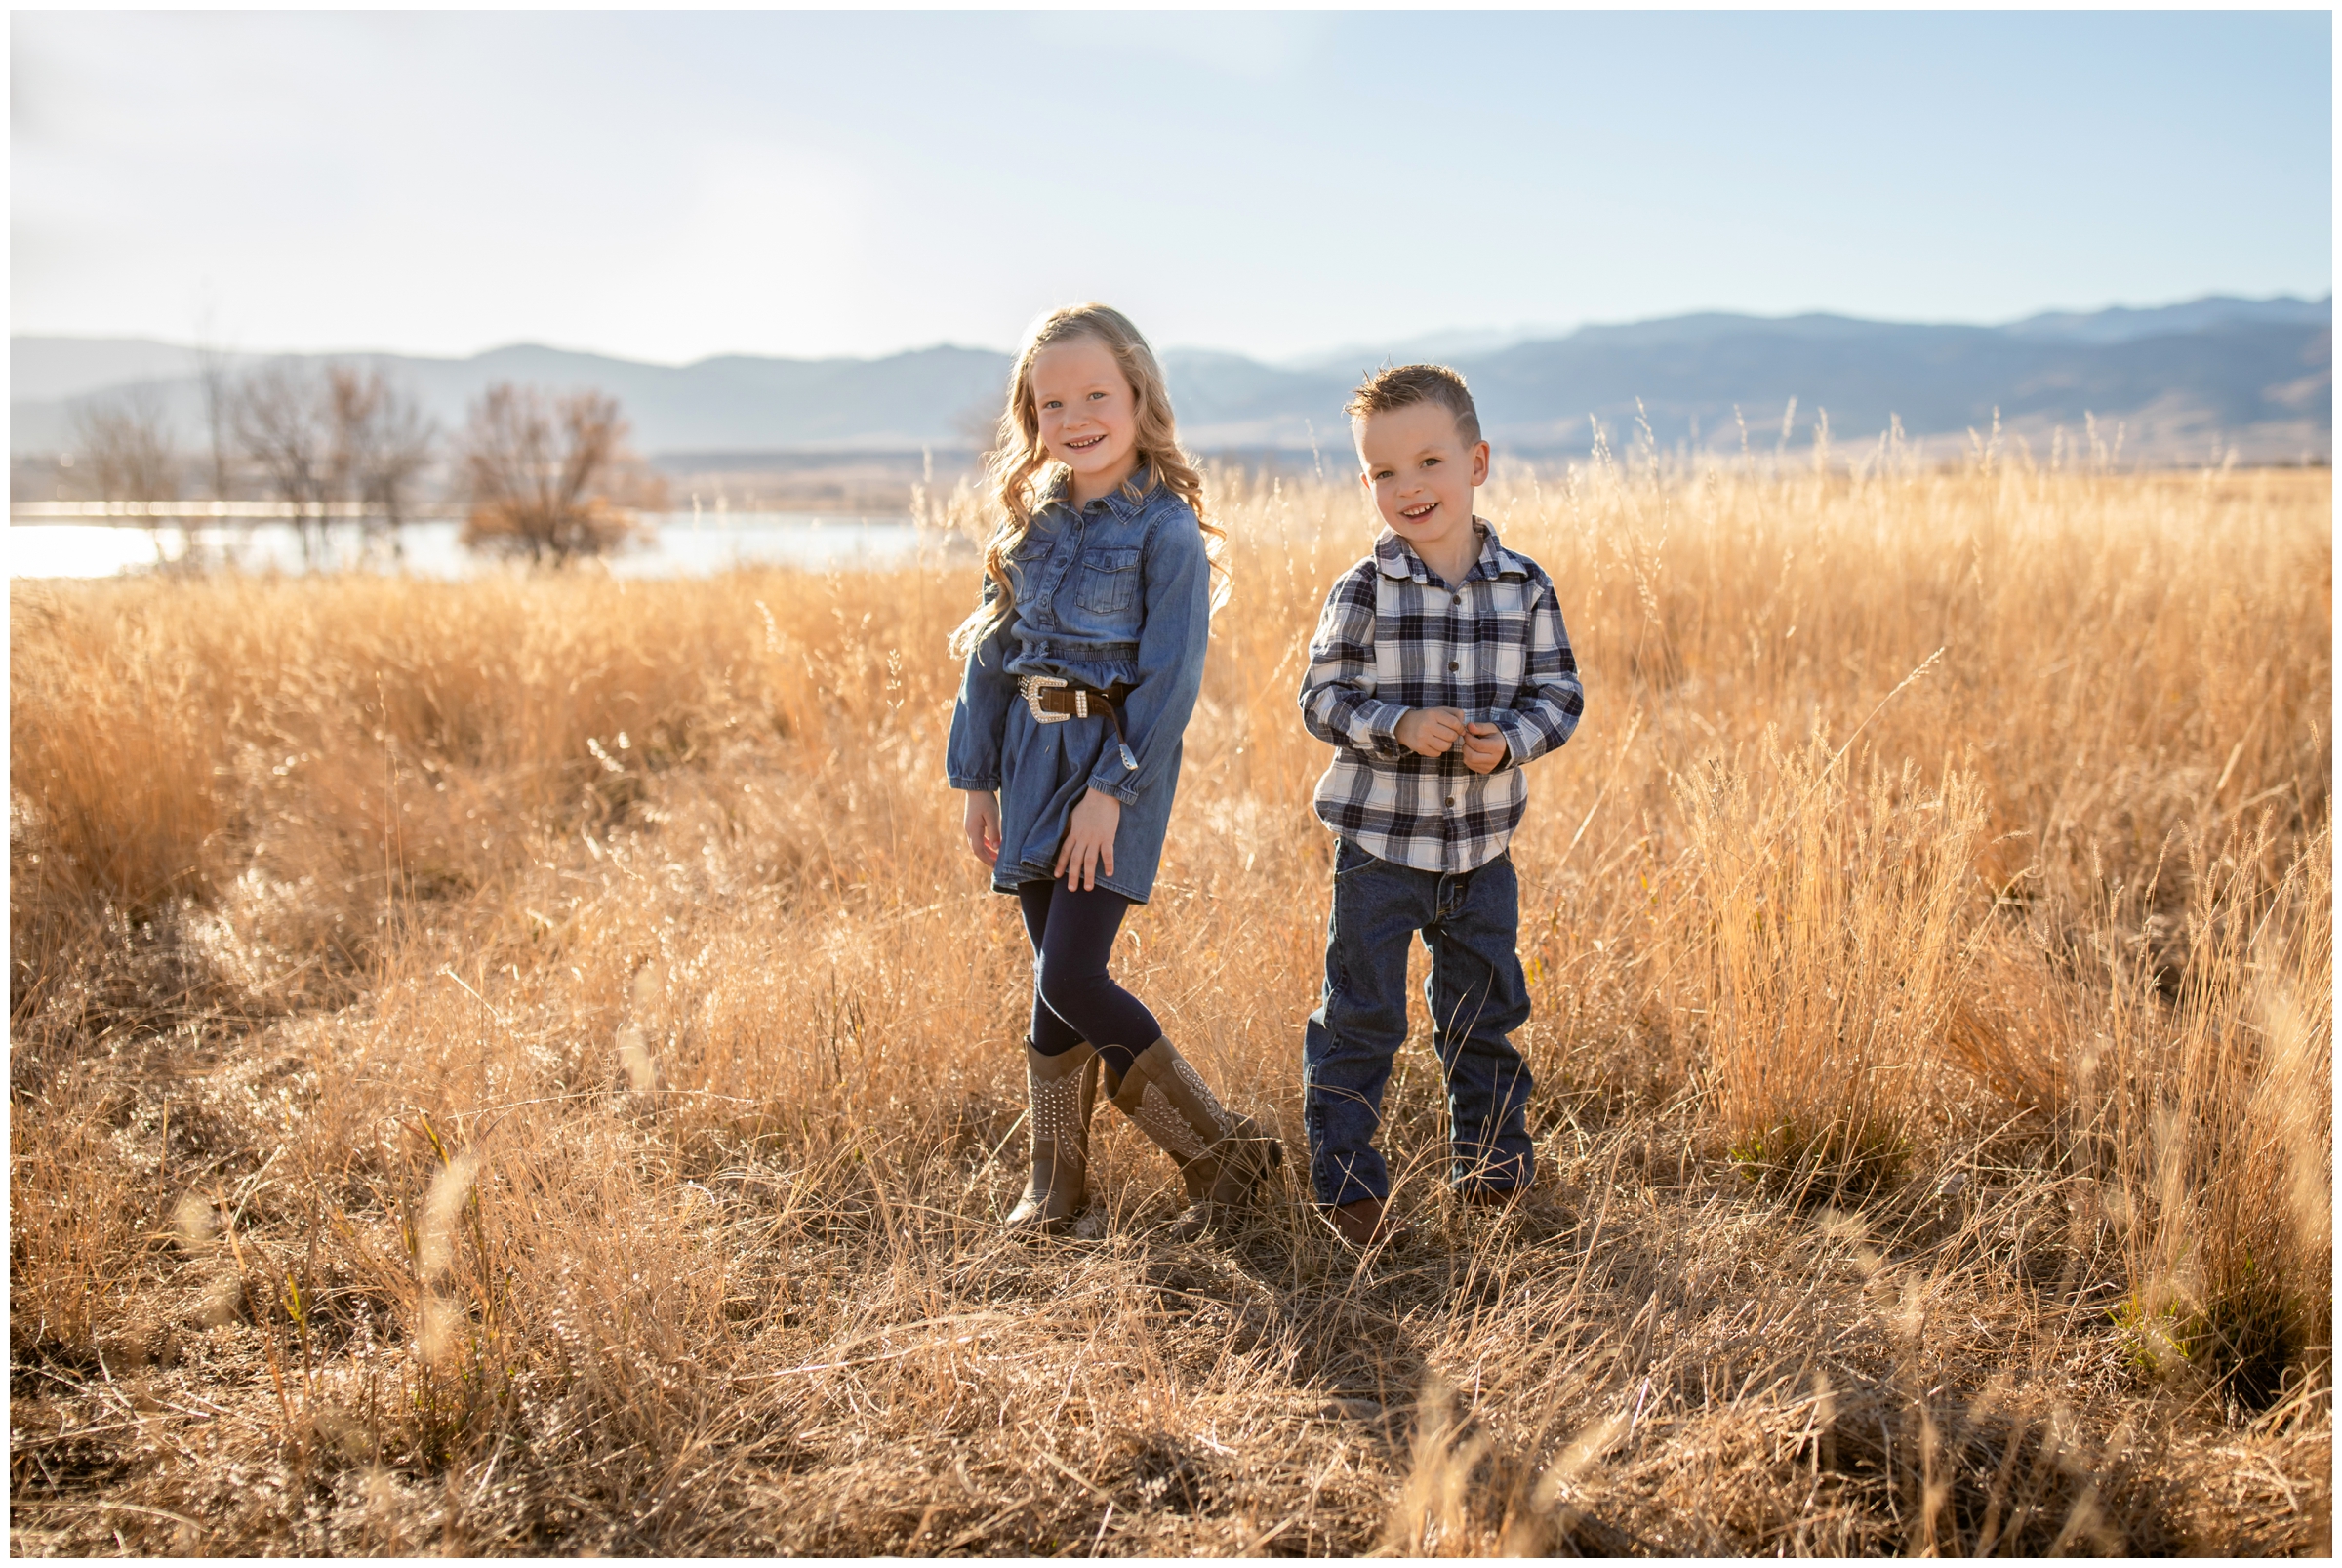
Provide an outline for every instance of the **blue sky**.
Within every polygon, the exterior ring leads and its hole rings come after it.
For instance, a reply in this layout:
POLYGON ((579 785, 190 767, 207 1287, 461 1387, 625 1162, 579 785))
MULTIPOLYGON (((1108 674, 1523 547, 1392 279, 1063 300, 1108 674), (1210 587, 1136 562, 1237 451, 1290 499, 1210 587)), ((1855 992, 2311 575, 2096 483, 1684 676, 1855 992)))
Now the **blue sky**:
POLYGON ((871 354, 947 341, 1006 346, 1038 309, 1078 297, 1119 303, 1159 342, 1279 356, 1448 330, 1577 325, 1714 308, 1971 321, 2222 293, 2326 293, 2332 272, 2332 44, 2329 13, 1112 13, 16 14, 12 16, 12 329, 19 333, 213 335, 238 347, 467 352, 522 339, 675 363, 712 353, 871 354))

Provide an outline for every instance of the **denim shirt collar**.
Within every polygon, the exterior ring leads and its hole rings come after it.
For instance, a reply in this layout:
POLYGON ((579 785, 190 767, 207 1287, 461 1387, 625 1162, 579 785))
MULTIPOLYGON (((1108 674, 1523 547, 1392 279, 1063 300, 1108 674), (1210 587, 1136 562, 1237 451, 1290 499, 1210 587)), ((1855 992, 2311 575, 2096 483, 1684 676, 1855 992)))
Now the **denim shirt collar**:
MULTIPOLYGON (((1525 562, 1502 546, 1493 525, 1475 515, 1472 521, 1480 543, 1479 553, 1462 581, 1510 579, 1526 580, 1529 574, 1525 562)), ((1428 585, 1432 579, 1429 571, 1413 548, 1399 534, 1386 526, 1374 544, 1374 554, 1380 571, 1387 577, 1428 585)))
MULTIPOLYGON (((1143 462, 1124 482, 1106 496, 1093 501, 1079 510, 1093 512, 1103 509, 1125 521, 1139 517, 1152 496, 1151 466, 1143 462)), ((1070 512, 1077 510, 1070 501, 1070 474, 1062 470, 1041 496, 1042 509, 1060 505, 1070 512)))

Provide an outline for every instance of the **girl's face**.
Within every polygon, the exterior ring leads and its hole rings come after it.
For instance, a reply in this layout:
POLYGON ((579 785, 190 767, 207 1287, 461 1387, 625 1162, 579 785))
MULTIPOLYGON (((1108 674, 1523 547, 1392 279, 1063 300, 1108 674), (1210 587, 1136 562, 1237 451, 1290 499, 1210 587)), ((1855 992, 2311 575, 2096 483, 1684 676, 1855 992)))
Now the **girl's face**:
POLYGON ((1111 492, 1136 469, 1136 395, 1107 345, 1091 338, 1071 338, 1041 347, 1031 363, 1030 383, 1037 415, 1039 438, 1047 455, 1071 469, 1074 504, 1082 504, 1111 492))

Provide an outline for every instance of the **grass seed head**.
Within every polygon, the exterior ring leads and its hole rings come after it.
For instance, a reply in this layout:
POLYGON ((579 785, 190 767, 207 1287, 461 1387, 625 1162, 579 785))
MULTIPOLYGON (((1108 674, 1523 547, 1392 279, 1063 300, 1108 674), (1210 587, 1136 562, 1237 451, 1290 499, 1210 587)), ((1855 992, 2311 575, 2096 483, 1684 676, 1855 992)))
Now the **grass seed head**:
POLYGON ((656 1063, 647 1045, 643 1031, 638 1025, 628 1022, 618 1030, 616 1042, 617 1052, 632 1089, 638 1093, 651 1091, 656 1084, 657 1074, 656 1063))
POLYGON ((190 1194, 182 1197, 173 1209, 173 1233, 182 1253, 190 1258, 207 1256, 214 1247, 215 1214, 211 1205, 190 1194))
POLYGON ((418 1269, 424 1282, 436 1282, 448 1272, 453 1264, 454 1244, 464 1205, 470 1195, 478 1164, 476 1155, 468 1150, 460 1152, 435 1174, 426 1196, 419 1239, 418 1269))

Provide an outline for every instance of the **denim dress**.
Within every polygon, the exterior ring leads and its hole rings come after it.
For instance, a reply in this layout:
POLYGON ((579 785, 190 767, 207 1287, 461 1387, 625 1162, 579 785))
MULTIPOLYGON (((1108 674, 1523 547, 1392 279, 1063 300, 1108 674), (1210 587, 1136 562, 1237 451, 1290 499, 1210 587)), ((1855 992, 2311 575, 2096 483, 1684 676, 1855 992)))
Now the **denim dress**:
MULTIPOLYGON (((1210 620, 1209 565, 1196 513, 1166 487, 1151 486, 1144 471, 1115 492, 1075 509, 1060 491, 1039 509, 1006 568, 1017 589, 1012 618, 970 652, 947 747, 947 778, 955 790, 999 790, 1003 834, 991 885, 1012 894, 1021 882, 1048 881, 1073 807, 1093 786, 1122 802, 1110 875, 1099 870, 1097 884, 1143 905, 1155 880, 1182 760, 1182 738, 1201 685, 1210 620), (1018 677, 1051 674, 1103 690, 1122 681, 1133 687, 1122 705, 1124 738, 1137 767, 1126 768, 1110 720, 1101 713, 1041 725, 1019 693, 1018 677)), ((998 593, 988 578, 986 603, 998 593)))

